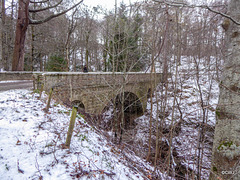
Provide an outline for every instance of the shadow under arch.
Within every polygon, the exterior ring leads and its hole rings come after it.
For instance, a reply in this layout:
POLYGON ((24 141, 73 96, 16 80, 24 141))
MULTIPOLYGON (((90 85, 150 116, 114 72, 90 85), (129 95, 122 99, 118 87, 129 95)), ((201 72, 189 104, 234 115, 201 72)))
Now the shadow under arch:
POLYGON ((124 109, 124 129, 133 129, 137 124, 138 123, 134 120, 137 118, 143 115, 144 114, 144 110, 142 102, 136 94, 132 92, 127 91, 123 93, 120 93, 112 97, 110 101, 109 99, 105 104, 100 116, 94 116, 95 122, 97 117, 98 118, 97 122, 96 122, 101 129, 108 130, 117 129, 118 132, 120 132, 120 126, 122 119, 122 106, 124 109))
POLYGON ((76 106, 79 108, 77 109, 85 110, 85 107, 83 103, 79 100, 75 100, 71 102, 71 107, 76 106))
POLYGON ((115 98, 115 104, 117 108, 121 108, 123 103, 124 111, 124 113, 133 114, 140 116, 143 114, 143 108, 142 103, 136 94, 135 94, 131 92, 123 92, 125 93, 118 94, 115 98))
POLYGON ((150 98, 152 93, 153 96, 153 94, 152 89, 150 88, 148 89, 147 98, 150 98))
POLYGON ((126 92, 118 94, 115 98, 113 102, 114 103, 115 101, 115 107, 117 111, 117 117, 119 124, 121 121, 122 115, 124 116, 124 129, 130 129, 134 128, 137 124, 137 122, 135 122, 135 119, 143 115, 144 111, 143 110, 143 106, 141 101, 138 97, 137 95, 132 92, 130 92, 126 91, 126 92), (122 108, 123 106, 123 111, 124 113, 122 114, 122 108))

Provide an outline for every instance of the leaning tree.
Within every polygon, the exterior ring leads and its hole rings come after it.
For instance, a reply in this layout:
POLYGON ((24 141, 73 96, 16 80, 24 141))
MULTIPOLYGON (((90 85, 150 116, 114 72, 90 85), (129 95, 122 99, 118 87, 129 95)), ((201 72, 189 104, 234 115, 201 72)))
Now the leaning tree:
POLYGON ((19 4, 18 9, 18 17, 16 27, 16 32, 14 48, 12 63, 12 71, 23 71, 24 69, 24 50, 26 35, 27 30, 29 25, 36 25, 41 24, 47 22, 52 19, 64 14, 76 7, 84 1, 80 0, 80 1, 69 8, 58 13, 54 13, 54 9, 58 7, 62 4, 63 0, 59 0, 56 4, 51 3, 54 1, 46 0, 40 1, 30 0, 19 0, 18 3, 19 4), (53 14, 44 18, 45 19, 34 20, 30 18, 30 13, 39 13, 45 11, 53 9, 53 14), (31 9, 31 4, 34 5, 38 5, 39 9, 31 9))
POLYGON ((226 56, 224 68, 222 76, 220 83, 220 93, 218 106, 216 110, 216 114, 217 118, 215 130, 213 149, 212 164, 211 174, 210 179, 227 179, 240 180, 240 110, 240 46, 240 0, 231 0, 229 3, 227 16, 228 18, 223 22, 223 27, 226 31, 227 44, 226 48, 226 56))

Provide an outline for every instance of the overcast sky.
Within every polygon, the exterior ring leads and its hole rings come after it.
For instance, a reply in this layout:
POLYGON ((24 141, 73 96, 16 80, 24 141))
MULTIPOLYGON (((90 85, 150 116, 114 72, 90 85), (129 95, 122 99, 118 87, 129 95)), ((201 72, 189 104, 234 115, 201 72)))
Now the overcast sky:
MULTIPOLYGON (((109 10, 114 9, 115 1, 116 0, 84 0, 83 3, 89 6, 95 7, 94 6, 100 5, 104 8, 107 8, 109 10)), ((143 1, 141 0, 117 0, 118 5, 122 2, 123 2, 128 5, 128 4, 138 1, 143 1)))

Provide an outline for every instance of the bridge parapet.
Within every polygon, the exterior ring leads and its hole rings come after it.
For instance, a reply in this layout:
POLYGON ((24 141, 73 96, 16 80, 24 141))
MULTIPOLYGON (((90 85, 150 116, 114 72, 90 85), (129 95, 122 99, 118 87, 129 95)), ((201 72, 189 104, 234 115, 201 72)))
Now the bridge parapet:
POLYGON ((33 80, 32 76, 33 74, 33 72, 23 71, 8 71, 4 72, 0 72, 0 81, 4 81, 17 80, 33 80))
POLYGON ((34 77, 44 84, 44 90, 48 91, 52 88, 54 88, 55 96, 62 101, 69 103, 75 101, 80 101, 84 106, 86 112, 93 114, 100 114, 106 105, 114 98, 119 94, 125 92, 129 92, 134 94, 138 97, 142 104, 143 111, 145 110, 147 102, 147 95, 150 89, 154 89, 156 84, 155 81, 156 80, 157 84, 161 82, 162 78, 162 74, 158 73, 156 75, 156 79, 154 75, 149 73, 130 72, 126 73, 108 73, 110 72, 95 73, 61 72, 50 72, 48 73, 38 74, 34 77))
MULTIPOLYGON (((69 73, 60 72, 56 73, 51 72, 49 73, 43 73, 42 76, 44 77, 44 81, 45 87, 49 87, 49 88, 53 85, 59 84, 59 85, 71 82, 74 86, 93 86, 91 85, 98 86, 108 86, 113 84, 132 83, 143 83, 151 81, 151 79, 154 81, 154 77, 150 78, 152 77, 150 73, 131 73, 133 72, 125 73, 95 73, 73 73, 75 72, 69 73)), ((161 81, 161 77, 162 77, 160 73, 157 73, 157 81, 161 81)))

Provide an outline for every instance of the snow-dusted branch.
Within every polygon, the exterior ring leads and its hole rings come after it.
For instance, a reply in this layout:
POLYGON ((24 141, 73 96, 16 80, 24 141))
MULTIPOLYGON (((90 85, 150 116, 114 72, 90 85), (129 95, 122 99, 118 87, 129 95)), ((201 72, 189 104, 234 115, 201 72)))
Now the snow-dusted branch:
POLYGON ((55 14, 52 15, 47 17, 47 18, 40 20, 33 20, 29 18, 29 24, 36 25, 44 23, 50 21, 52 19, 62 15, 75 8, 83 2, 83 0, 81 0, 81 1, 77 3, 68 9, 66 9, 66 10, 59 13, 55 14))
POLYGON ((222 16, 223 17, 224 17, 230 20, 234 23, 238 25, 240 25, 240 21, 239 23, 237 20, 230 16, 225 13, 215 10, 209 6, 207 5, 191 5, 185 2, 169 1, 157 0, 153 0, 154 2, 159 3, 165 4, 170 6, 181 7, 196 8, 201 8, 209 10, 209 11, 222 16))
POLYGON ((212 12, 220 15, 230 20, 234 23, 238 25, 240 25, 240 21, 239 23, 237 20, 230 16, 226 14, 219 11, 217 11, 213 9, 208 6, 202 6, 202 7, 207 9, 212 12))
POLYGON ((29 12, 33 12, 34 13, 43 11, 54 8, 61 4, 63 0, 60 1, 54 5, 45 7, 46 8, 36 9, 29 9, 29 12))
POLYGON ((49 2, 49 0, 38 1, 34 2, 36 1, 32 1, 30 0, 30 3, 38 4, 43 3, 49 2))

